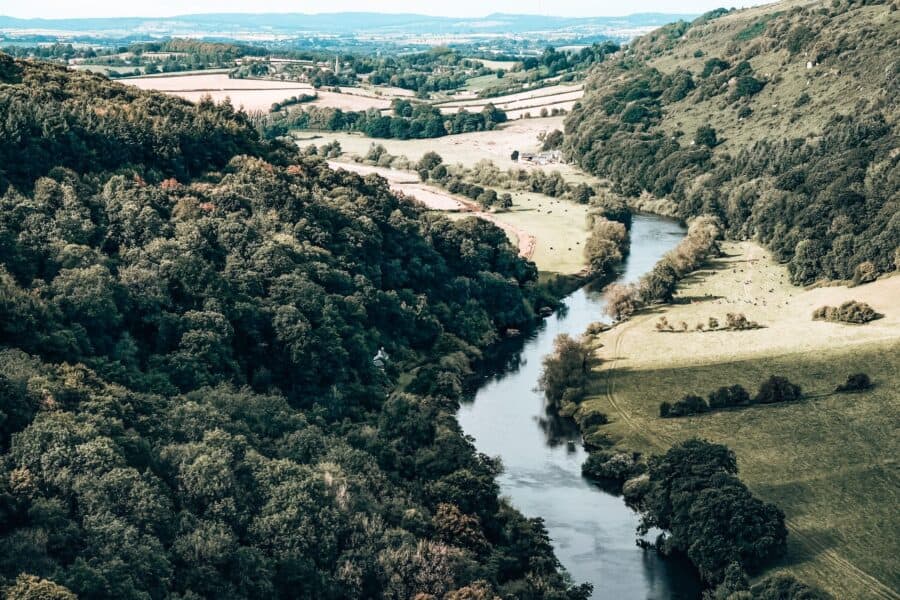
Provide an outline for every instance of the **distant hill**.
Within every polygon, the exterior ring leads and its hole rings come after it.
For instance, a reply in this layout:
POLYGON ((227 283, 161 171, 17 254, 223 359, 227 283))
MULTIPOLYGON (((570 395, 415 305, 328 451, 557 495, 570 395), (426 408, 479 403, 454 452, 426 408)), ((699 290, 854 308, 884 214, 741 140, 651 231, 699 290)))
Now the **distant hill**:
POLYGON ((757 238, 772 249, 779 260, 787 262, 794 282, 806 284, 821 278, 841 279, 894 270, 900 258, 900 159, 898 131, 900 88, 900 15, 897 0, 860 2, 792 0, 740 11, 715 10, 691 22, 673 23, 635 40, 626 51, 595 69, 583 100, 566 121, 568 154, 585 169, 612 182, 614 191, 626 196, 663 198, 672 211, 683 217, 708 212, 721 216, 733 238, 757 238))
POLYGON ((161 18, 23 19, 0 16, 0 31, 34 30, 97 34, 115 37, 141 32, 152 32, 159 35, 182 35, 203 33, 218 34, 229 32, 253 33, 271 35, 296 35, 301 33, 336 34, 348 34, 364 32, 389 34, 464 33, 520 33, 546 31, 611 28, 624 29, 659 26, 685 16, 677 14, 646 13, 622 17, 605 17, 571 18, 534 15, 496 14, 475 18, 460 18, 438 17, 414 14, 394 14, 359 12, 325 14, 275 13, 246 14, 240 13, 192 14, 161 18))

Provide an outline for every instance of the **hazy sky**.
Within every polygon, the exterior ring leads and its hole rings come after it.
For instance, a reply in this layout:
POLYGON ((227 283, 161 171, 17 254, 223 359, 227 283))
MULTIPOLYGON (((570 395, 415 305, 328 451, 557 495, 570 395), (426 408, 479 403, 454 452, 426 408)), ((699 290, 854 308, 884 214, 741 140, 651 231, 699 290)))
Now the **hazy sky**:
POLYGON ((493 12, 524 13, 566 16, 614 16, 644 12, 699 13, 722 6, 739 7, 763 4, 770 0, 507 0, 455 0, 448 2, 413 0, 265 0, 156 0, 149 2, 130 2, 119 0, 0 0, 0 15, 24 18, 120 17, 129 16, 158 17, 194 13, 225 12, 292 12, 311 13, 356 11, 396 13, 400 12, 452 16, 483 16, 493 12))

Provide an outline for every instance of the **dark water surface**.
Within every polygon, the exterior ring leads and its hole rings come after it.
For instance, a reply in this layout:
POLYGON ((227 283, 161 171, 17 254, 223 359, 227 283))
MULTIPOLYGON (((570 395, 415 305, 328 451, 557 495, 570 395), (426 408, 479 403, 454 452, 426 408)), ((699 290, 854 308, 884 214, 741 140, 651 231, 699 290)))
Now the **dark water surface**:
MULTIPOLYGON (((536 390, 543 357, 552 352, 554 338, 563 332, 578 337, 590 323, 604 319, 601 291, 587 286, 565 298, 565 308, 554 314, 524 340, 513 341, 476 392, 472 401, 463 405, 458 415, 463 430, 474 438, 479 451, 502 459, 505 471, 498 479, 502 494, 528 517, 544 517, 557 556, 576 582, 588 581, 594 584, 593 597, 612 600, 699 598, 699 586, 695 573, 686 562, 664 559, 654 552, 642 550, 635 545, 638 516, 618 497, 603 491, 582 477, 580 469, 587 455, 580 445, 581 438, 573 421, 548 416, 542 393, 536 390)), ((633 282, 651 269, 660 257, 682 240, 686 229, 669 219, 648 215, 636 215, 631 230, 631 252, 616 282, 633 282)))

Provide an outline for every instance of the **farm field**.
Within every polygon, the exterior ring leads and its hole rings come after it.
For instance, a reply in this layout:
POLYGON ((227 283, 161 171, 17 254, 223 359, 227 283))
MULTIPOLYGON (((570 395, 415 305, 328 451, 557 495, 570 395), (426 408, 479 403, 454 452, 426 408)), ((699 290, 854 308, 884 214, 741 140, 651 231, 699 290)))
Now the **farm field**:
POLYGON ((390 154, 402 156, 417 162, 426 152, 434 151, 441 155, 446 163, 471 167, 482 160, 489 160, 504 170, 515 167, 560 172, 566 180, 575 183, 597 183, 598 179, 583 172, 574 166, 563 164, 530 165, 512 160, 510 156, 515 149, 521 152, 537 152, 540 148, 538 135, 563 128, 563 116, 537 119, 525 119, 505 123, 493 130, 447 136, 435 139, 419 139, 407 140, 370 138, 357 133, 300 131, 295 134, 299 145, 313 144, 320 145, 335 141, 339 142, 345 155, 365 155, 372 144, 379 144, 385 147, 390 154))
POLYGON ((576 274, 582 272, 585 267, 583 248, 588 236, 587 223, 588 206, 533 193, 523 192, 512 192, 513 206, 508 212, 486 212, 470 199, 452 194, 438 187, 420 182, 417 175, 411 172, 329 160, 329 166, 353 171, 364 175, 375 173, 387 179, 392 189, 424 204, 431 209, 453 213, 459 216, 476 216, 493 222, 504 230, 512 242, 518 245, 521 255, 534 261, 541 271, 565 274, 576 274))
POLYGON ((460 108, 465 108, 470 111, 480 110, 489 103, 504 109, 511 109, 527 107, 537 105, 545 105, 570 100, 576 100, 583 96, 583 85, 555 85, 512 94, 483 99, 467 99, 436 103, 441 110, 453 108, 454 112, 460 108))
POLYGON ((645 311, 596 338, 603 363, 595 373, 590 395, 580 410, 607 413, 611 423, 599 429, 625 448, 658 453, 680 440, 697 436, 728 445, 737 455, 741 478, 759 496, 780 506, 786 512, 789 528, 788 553, 778 566, 840 598, 899 598, 900 576, 894 567, 900 544, 894 534, 900 524, 900 479, 896 462, 900 441, 900 372, 900 321, 896 299, 900 297, 900 276, 853 288, 838 286, 805 290, 789 285, 786 269, 773 263, 767 252, 751 242, 724 244, 727 255, 683 281, 678 293, 679 303, 645 311), (759 406, 686 418, 660 419, 657 412, 660 401, 674 401, 689 393, 704 395, 723 385, 741 384, 753 393, 761 381, 776 373, 802 386, 809 398, 792 404, 759 406), (653 326, 661 315, 671 323, 687 322, 691 328, 713 316, 723 321, 726 312, 741 312, 765 328, 750 331, 661 333, 653 326), (868 303, 885 317, 861 326, 811 320, 812 310, 823 305, 836 305, 851 298, 868 303), (834 388, 853 372, 866 372, 877 387, 861 394, 831 394, 834 388))
POLYGON ((390 97, 380 97, 373 95, 368 95, 357 93, 338 93, 321 89, 317 90, 318 99, 306 104, 311 105, 335 108, 346 111, 364 111, 372 108, 382 110, 388 109, 391 105, 391 101, 390 97))
POLYGON ((304 83, 249 79, 230 79, 226 73, 201 73, 188 75, 181 74, 162 77, 157 76, 124 79, 124 83, 148 90, 154 90, 178 96, 192 102, 197 102, 207 94, 217 103, 229 98, 236 108, 241 107, 248 111, 268 111, 272 104, 290 97, 305 93, 312 93, 313 87, 304 83))
POLYGON ((479 58, 474 58, 471 60, 476 60, 481 63, 485 67, 489 69, 502 69, 509 71, 519 63, 519 61, 512 61, 490 60, 479 58))

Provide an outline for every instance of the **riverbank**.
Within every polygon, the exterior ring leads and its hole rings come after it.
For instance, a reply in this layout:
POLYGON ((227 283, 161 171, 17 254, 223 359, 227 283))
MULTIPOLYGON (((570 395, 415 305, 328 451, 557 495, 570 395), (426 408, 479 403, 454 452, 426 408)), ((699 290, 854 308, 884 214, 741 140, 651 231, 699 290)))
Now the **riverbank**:
MULTIPOLYGON (((634 600, 657 598, 697 599, 701 591, 693 568, 682 561, 667 559, 635 546, 638 515, 628 508, 621 497, 602 491, 581 475, 581 465, 588 456, 580 444, 581 435, 570 419, 559 419, 548 413, 543 393, 536 389, 543 357, 552 352, 554 339, 563 333, 577 336, 601 316, 603 308, 602 286, 586 285, 564 299, 564 307, 522 337, 505 341, 506 346, 484 371, 483 378, 471 401, 463 404, 457 417, 465 433, 473 437, 478 451, 501 459, 505 471, 497 478, 503 495, 526 516, 543 518, 557 557, 576 582, 588 581, 594 584, 594 598, 634 600)), ((631 230, 631 250, 618 274, 618 282, 636 281, 683 238, 685 229, 674 221, 650 215, 635 215, 631 230)))
POLYGON ((836 286, 806 290, 789 285, 786 271, 755 243, 723 243, 724 255, 680 282, 675 304, 653 307, 595 338, 603 364, 594 374, 588 398, 582 403, 579 416, 603 412, 610 420, 594 435, 610 437, 620 447, 647 453, 661 453, 677 442, 695 436, 726 444, 736 452, 741 478, 757 496, 784 509, 789 525, 788 553, 778 566, 840 598, 897 598, 900 581, 893 566, 900 547, 893 534, 900 526, 895 508, 900 502, 900 487, 895 464, 900 416, 900 377, 895 370, 900 353, 900 276, 853 288, 836 286), (753 392, 766 377, 779 374, 802 386, 806 394, 819 397, 787 405, 767 405, 676 419, 659 419, 659 402, 677 400, 689 393, 705 395, 720 386, 740 384, 753 392), (825 304, 836 305, 850 298, 869 303, 886 317, 862 326, 812 321, 812 309, 825 304), (763 328, 747 331, 696 331, 696 325, 714 317, 723 322, 727 312, 744 313, 763 328), (852 372, 866 372, 876 383, 874 390, 860 394, 829 395, 852 372), (661 316, 678 327, 687 322, 690 331, 660 333, 654 326, 661 316))

